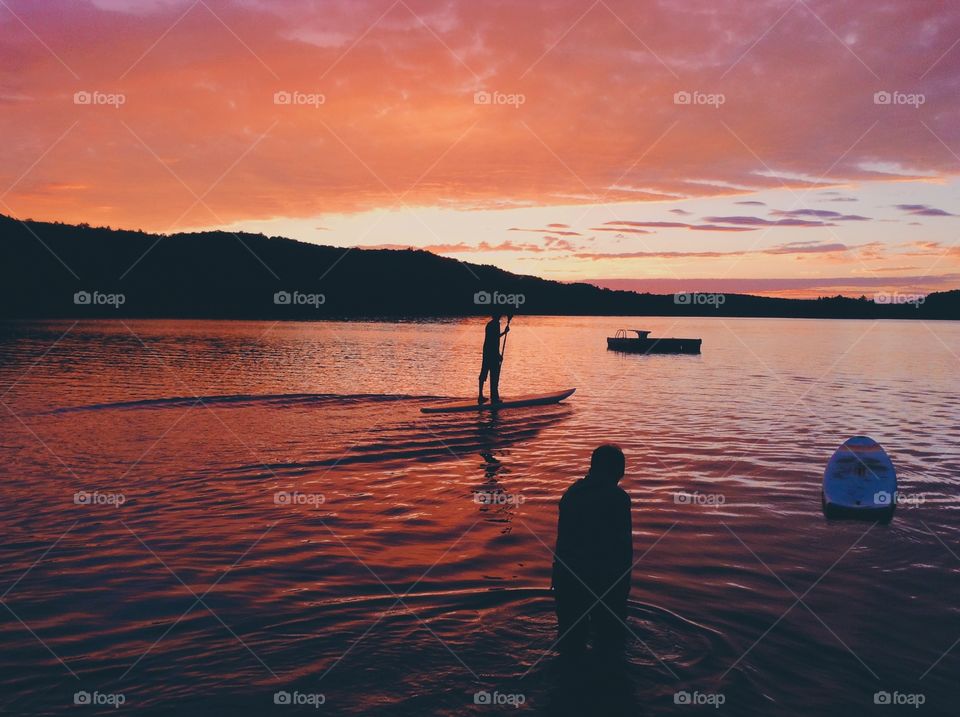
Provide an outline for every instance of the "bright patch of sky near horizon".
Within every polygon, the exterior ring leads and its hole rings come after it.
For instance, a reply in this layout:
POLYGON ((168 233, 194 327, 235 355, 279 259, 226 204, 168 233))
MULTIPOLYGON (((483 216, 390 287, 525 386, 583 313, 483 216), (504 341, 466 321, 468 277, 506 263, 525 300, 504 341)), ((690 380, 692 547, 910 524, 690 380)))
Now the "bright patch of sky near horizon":
POLYGON ((230 228, 341 246, 412 246, 521 273, 651 291, 716 290, 802 296, 880 291, 934 291, 960 286, 960 9, 935 2, 759 2, 750 4, 714 0, 505 3, 276 0, 45 3, 7 0, 0 9, 0 126, 8 159, 0 169, 0 212, 16 216, 159 231, 230 228), (476 93, 503 93, 504 104, 476 104, 476 93), (700 92, 690 105, 674 101, 677 92, 700 92), (888 105, 874 100, 881 91, 899 92, 888 105))

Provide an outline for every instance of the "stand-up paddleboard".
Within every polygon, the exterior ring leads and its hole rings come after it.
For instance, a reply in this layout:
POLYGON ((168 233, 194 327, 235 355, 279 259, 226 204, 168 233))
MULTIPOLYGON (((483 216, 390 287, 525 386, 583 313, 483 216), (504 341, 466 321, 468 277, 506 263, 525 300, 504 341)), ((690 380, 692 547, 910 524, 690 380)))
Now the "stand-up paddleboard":
POLYGON ((466 412, 474 411, 495 410, 510 408, 545 405, 558 403, 573 394, 576 389, 570 389, 563 391, 546 394, 524 396, 508 399, 495 403, 487 402, 479 405, 475 399, 471 401, 462 401, 421 408, 421 412, 426 413, 466 412))
POLYGON ((846 440, 834 453, 828 462, 823 479, 822 502, 823 512, 828 517, 862 517, 871 519, 888 520, 892 517, 895 508, 897 487, 896 472, 892 462, 882 447, 869 437, 857 436, 846 440))

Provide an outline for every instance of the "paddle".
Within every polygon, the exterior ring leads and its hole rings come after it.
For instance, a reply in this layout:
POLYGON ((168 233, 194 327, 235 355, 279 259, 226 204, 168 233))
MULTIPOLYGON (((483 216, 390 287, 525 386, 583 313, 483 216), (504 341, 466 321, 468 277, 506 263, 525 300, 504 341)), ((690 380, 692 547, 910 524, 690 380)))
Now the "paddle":
MULTIPOLYGON (((506 341, 509 333, 505 333, 503 339, 501 351, 500 356, 500 362, 502 363, 504 358, 505 352, 506 341)), ((512 319, 512 315, 508 315, 507 325, 507 329, 509 329, 512 319)))

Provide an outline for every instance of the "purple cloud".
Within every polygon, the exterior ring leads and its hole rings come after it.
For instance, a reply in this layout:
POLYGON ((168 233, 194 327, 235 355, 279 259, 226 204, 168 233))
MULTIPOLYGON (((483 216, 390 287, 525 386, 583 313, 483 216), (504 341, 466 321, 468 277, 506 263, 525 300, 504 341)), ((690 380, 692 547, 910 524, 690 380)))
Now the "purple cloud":
POLYGON ((895 206, 902 211, 915 216, 940 217, 951 217, 958 216, 944 210, 932 207, 922 204, 900 204, 895 206))
POLYGON ((839 221, 872 221, 869 217, 852 214, 844 214, 834 211, 826 210, 804 209, 796 210, 774 210, 770 213, 775 216, 802 217, 814 217, 820 219, 839 221))
POLYGON ((806 220, 791 218, 781 219, 773 221, 757 217, 745 216, 711 216, 703 218, 706 221, 712 223, 741 225, 746 226, 781 226, 804 227, 817 227, 834 226, 834 224, 827 222, 806 220))

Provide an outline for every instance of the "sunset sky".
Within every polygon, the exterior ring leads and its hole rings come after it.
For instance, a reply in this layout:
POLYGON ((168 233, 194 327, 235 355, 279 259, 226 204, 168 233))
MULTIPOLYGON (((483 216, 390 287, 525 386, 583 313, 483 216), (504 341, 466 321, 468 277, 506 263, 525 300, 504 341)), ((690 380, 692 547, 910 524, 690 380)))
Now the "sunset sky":
POLYGON ((0 0, 0 214, 163 232, 211 228, 256 231, 338 246, 413 247, 527 274, 661 292, 705 290, 804 296, 960 288, 960 3, 922 0, 542 0, 87 0, 0 0))

